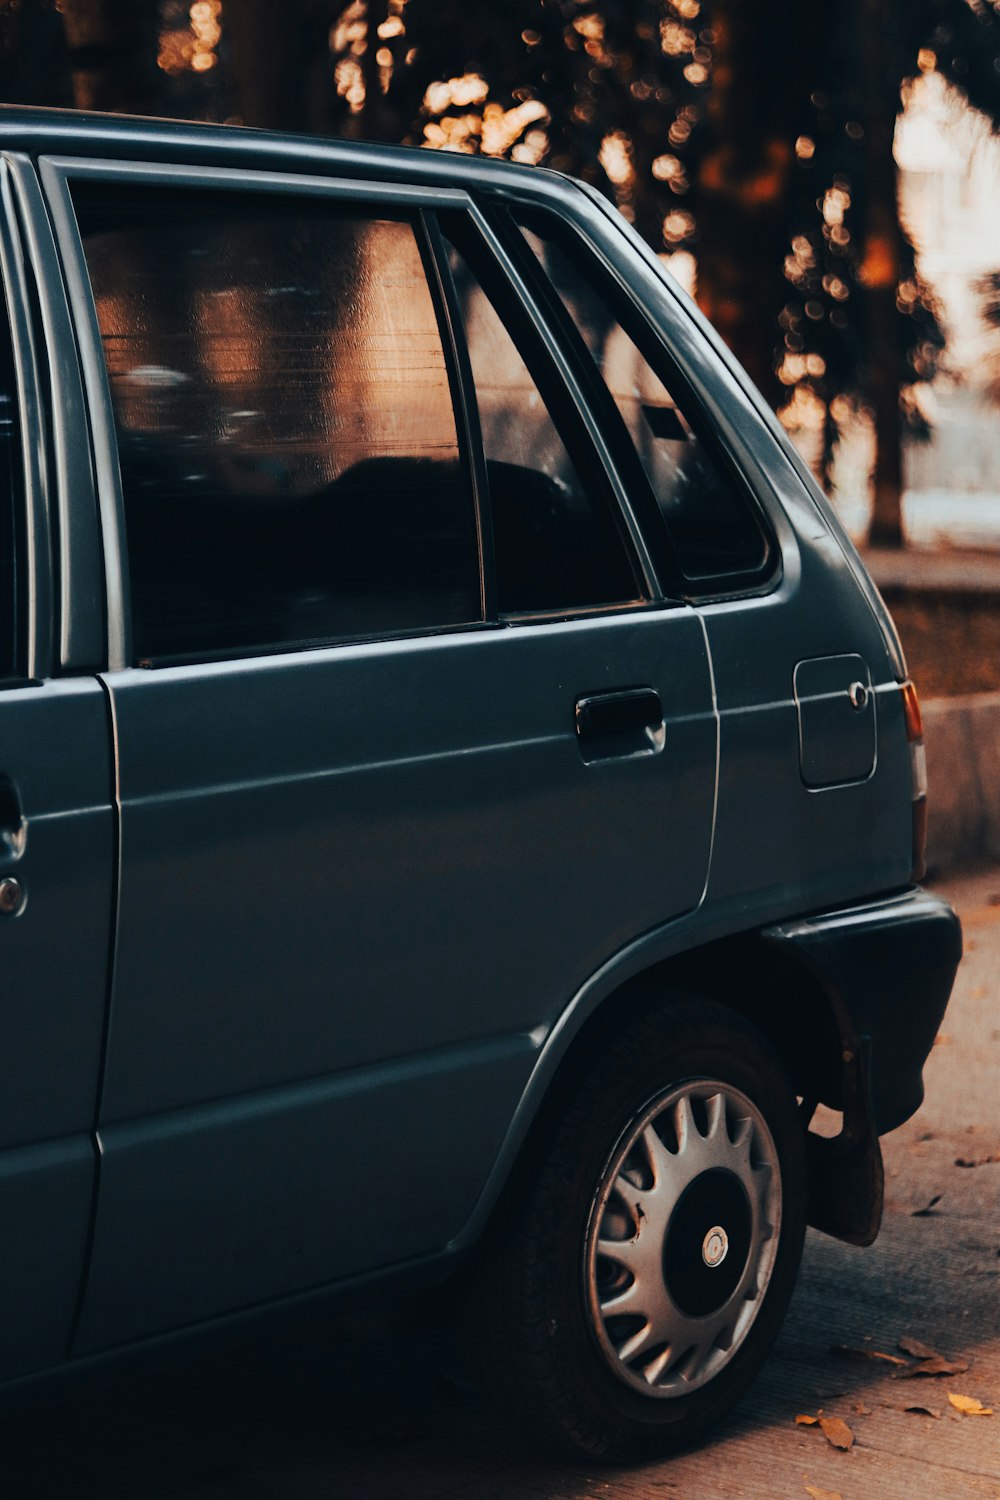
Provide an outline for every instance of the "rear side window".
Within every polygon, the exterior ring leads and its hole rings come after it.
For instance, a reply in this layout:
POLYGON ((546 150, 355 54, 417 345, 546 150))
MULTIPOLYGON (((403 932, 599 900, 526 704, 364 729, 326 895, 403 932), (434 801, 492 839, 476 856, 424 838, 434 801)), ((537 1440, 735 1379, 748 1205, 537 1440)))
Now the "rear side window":
POLYGON ((575 341, 586 348, 626 429, 652 491, 683 577, 699 586, 726 588, 743 575, 759 575, 769 560, 767 542, 750 501, 720 458, 694 430, 676 398, 675 381, 665 372, 662 353, 653 349, 648 335, 619 318, 600 271, 578 236, 546 214, 524 211, 515 215, 524 240, 558 298, 565 324, 575 341))
POLYGON ((561 388, 523 323, 516 341, 509 324, 518 322, 508 289, 466 223, 446 215, 448 258, 469 355, 492 515, 497 601, 500 614, 561 613, 638 602, 642 596, 615 500, 561 388))
POLYGON ((319 199, 126 185, 77 184, 73 195, 95 298, 117 430, 124 500, 136 655, 141 659, 262 651, 343 639, 450 627, 482 618, 476 514, 467 466, 460 455, 449 374, 417 224, 404 217, 372 216, 319 199))

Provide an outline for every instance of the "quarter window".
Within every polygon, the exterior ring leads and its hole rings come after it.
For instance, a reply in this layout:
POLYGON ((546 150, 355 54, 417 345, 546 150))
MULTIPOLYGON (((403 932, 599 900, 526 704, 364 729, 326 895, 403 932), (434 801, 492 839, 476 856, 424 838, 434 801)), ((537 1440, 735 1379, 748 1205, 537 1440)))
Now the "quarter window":
POLYGON ((417 226, 404 217, 369 217, 319 198, 78 183, 73 192, 96 304, 117 430, 125 511, 136 656, 141 659, 263 651, 351 638, 449 627, 481 619, 481 589, 475 508, 467 467, 460 454, 449 376, 417 226))
POLYGON ((714 586, 731 587, 733 575, 758 574, 767 563, 767 540, 749 504, 725 466, 692 427, 675 396, 672 377, 664 370, 662 356, 653 351, 648 358, 645 346, 649 341, 618 318, 592 258, 575 234, 551 223, 548 215, 526 212, 516 215, 523 237, 557 295, 562 311, 599 372, 636 451, 684 577, 711 592, 714 586))

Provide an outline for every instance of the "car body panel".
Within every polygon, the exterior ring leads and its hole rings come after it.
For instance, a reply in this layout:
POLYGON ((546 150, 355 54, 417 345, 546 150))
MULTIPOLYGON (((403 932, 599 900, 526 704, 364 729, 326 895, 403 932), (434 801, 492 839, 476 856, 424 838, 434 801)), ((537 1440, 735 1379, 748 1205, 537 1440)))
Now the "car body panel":
MULTIPOLYGON (((9 776, 20 797, 28 837, 11 862, 30 879, 28 907, 0 923, 8 1050, 0 1110, 0 1207, 21 1232, 6 1248, 1 1381, 93 1354, 401 1269, 453 1265, 481 1235, 557 1072, 593 1018, 611 1012, 624 985, 676 956, 742 934, 796 954, 871 1047, 873 1118, 888 1129, 919 1103, 921 1069, 957 959, 953 929, 934 904, 906 907, 937 979, 922 995, 913 1046, 891 1054, 904 1003, 864 980, 882 934, 903 932, 898 893, 911 879, 912 782, 900 684, 905 669, 894 631, 866 574, 771 414, 660 264, 598 197, 555 174, 434 153, 92 116, 0 110, 2 236, 23 412, 38 415, 28 476, 33 671, 46 685, 0 688, 9 776), (131 664, 125 535, 116 442, 91 294, 66 182, 85 171, 137 180, 205 172, 253 187, 405 202, 475 217, 514 288, 516 275, 487 228, 491 205, 535 203, 569 220, 659 342, 774 543, 772 572, 728 595, 669 597, 639 547, 652 601, 638 608, 148 669, 131 664), (796 670, 817 663, 818 681, 849 657, 872 689, 864 764, 820 742, 820 761, 850 773, 804 780, 796 670), (608 758, 581 755, 574 712, 579 699, 629 690, 660 695, 663 736, 608 758), (863 905, 868 937, 842 911, 863 905)), ((592 440, 634 533, 626 486, 592 419, 592 440)), ((572 402, 585 400, 546 330, 572 402)), ((838 722, 806 714, 821 742, 838 722)))

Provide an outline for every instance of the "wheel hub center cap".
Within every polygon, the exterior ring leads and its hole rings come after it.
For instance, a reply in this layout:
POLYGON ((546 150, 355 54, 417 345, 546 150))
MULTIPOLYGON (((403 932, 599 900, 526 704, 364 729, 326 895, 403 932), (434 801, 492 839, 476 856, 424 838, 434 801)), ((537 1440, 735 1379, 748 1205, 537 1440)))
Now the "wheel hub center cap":
POLYGON ((713 1269, 722 1264, 728 1254, 729 1246, 728 1236, 722 1226, 716 1225, 711 1228, 705 1236, 702 1246, 702 1257, 706 1266, 713 1269))

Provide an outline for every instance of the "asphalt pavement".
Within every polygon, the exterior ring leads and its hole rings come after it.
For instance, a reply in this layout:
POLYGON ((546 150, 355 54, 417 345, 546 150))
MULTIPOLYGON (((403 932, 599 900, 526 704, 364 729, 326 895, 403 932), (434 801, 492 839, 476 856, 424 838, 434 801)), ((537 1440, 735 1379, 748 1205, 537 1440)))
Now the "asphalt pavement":
POLYGON ((926 1070, 927 1099, 917 1117, 884 1141, 888 1208, 877 1245, 857 1250, 810 1232, 798 1288, 780 1342, 748 1397, 706 1445, 669 1461, 626 1470, 526 1457, 463 1382, 448 1340, 424 1328, 401 1329, 385 1311, 360 1303, 331 1323, 244 1342, 168 1368, 107 1379, 61 1397, 18 1408, 0 1420, 0 1475, 4 1494, 19 1499, 96 1495, 133 1500, 296 1500, 348 1496, 355 1500, 473 1500, 582 1500, 586 1497, 783 1500, 810 1495, 821 1500, 1000 1500, 1000 868, 941 885, 964 919, 967 952, 948 1014, 926 1070))

